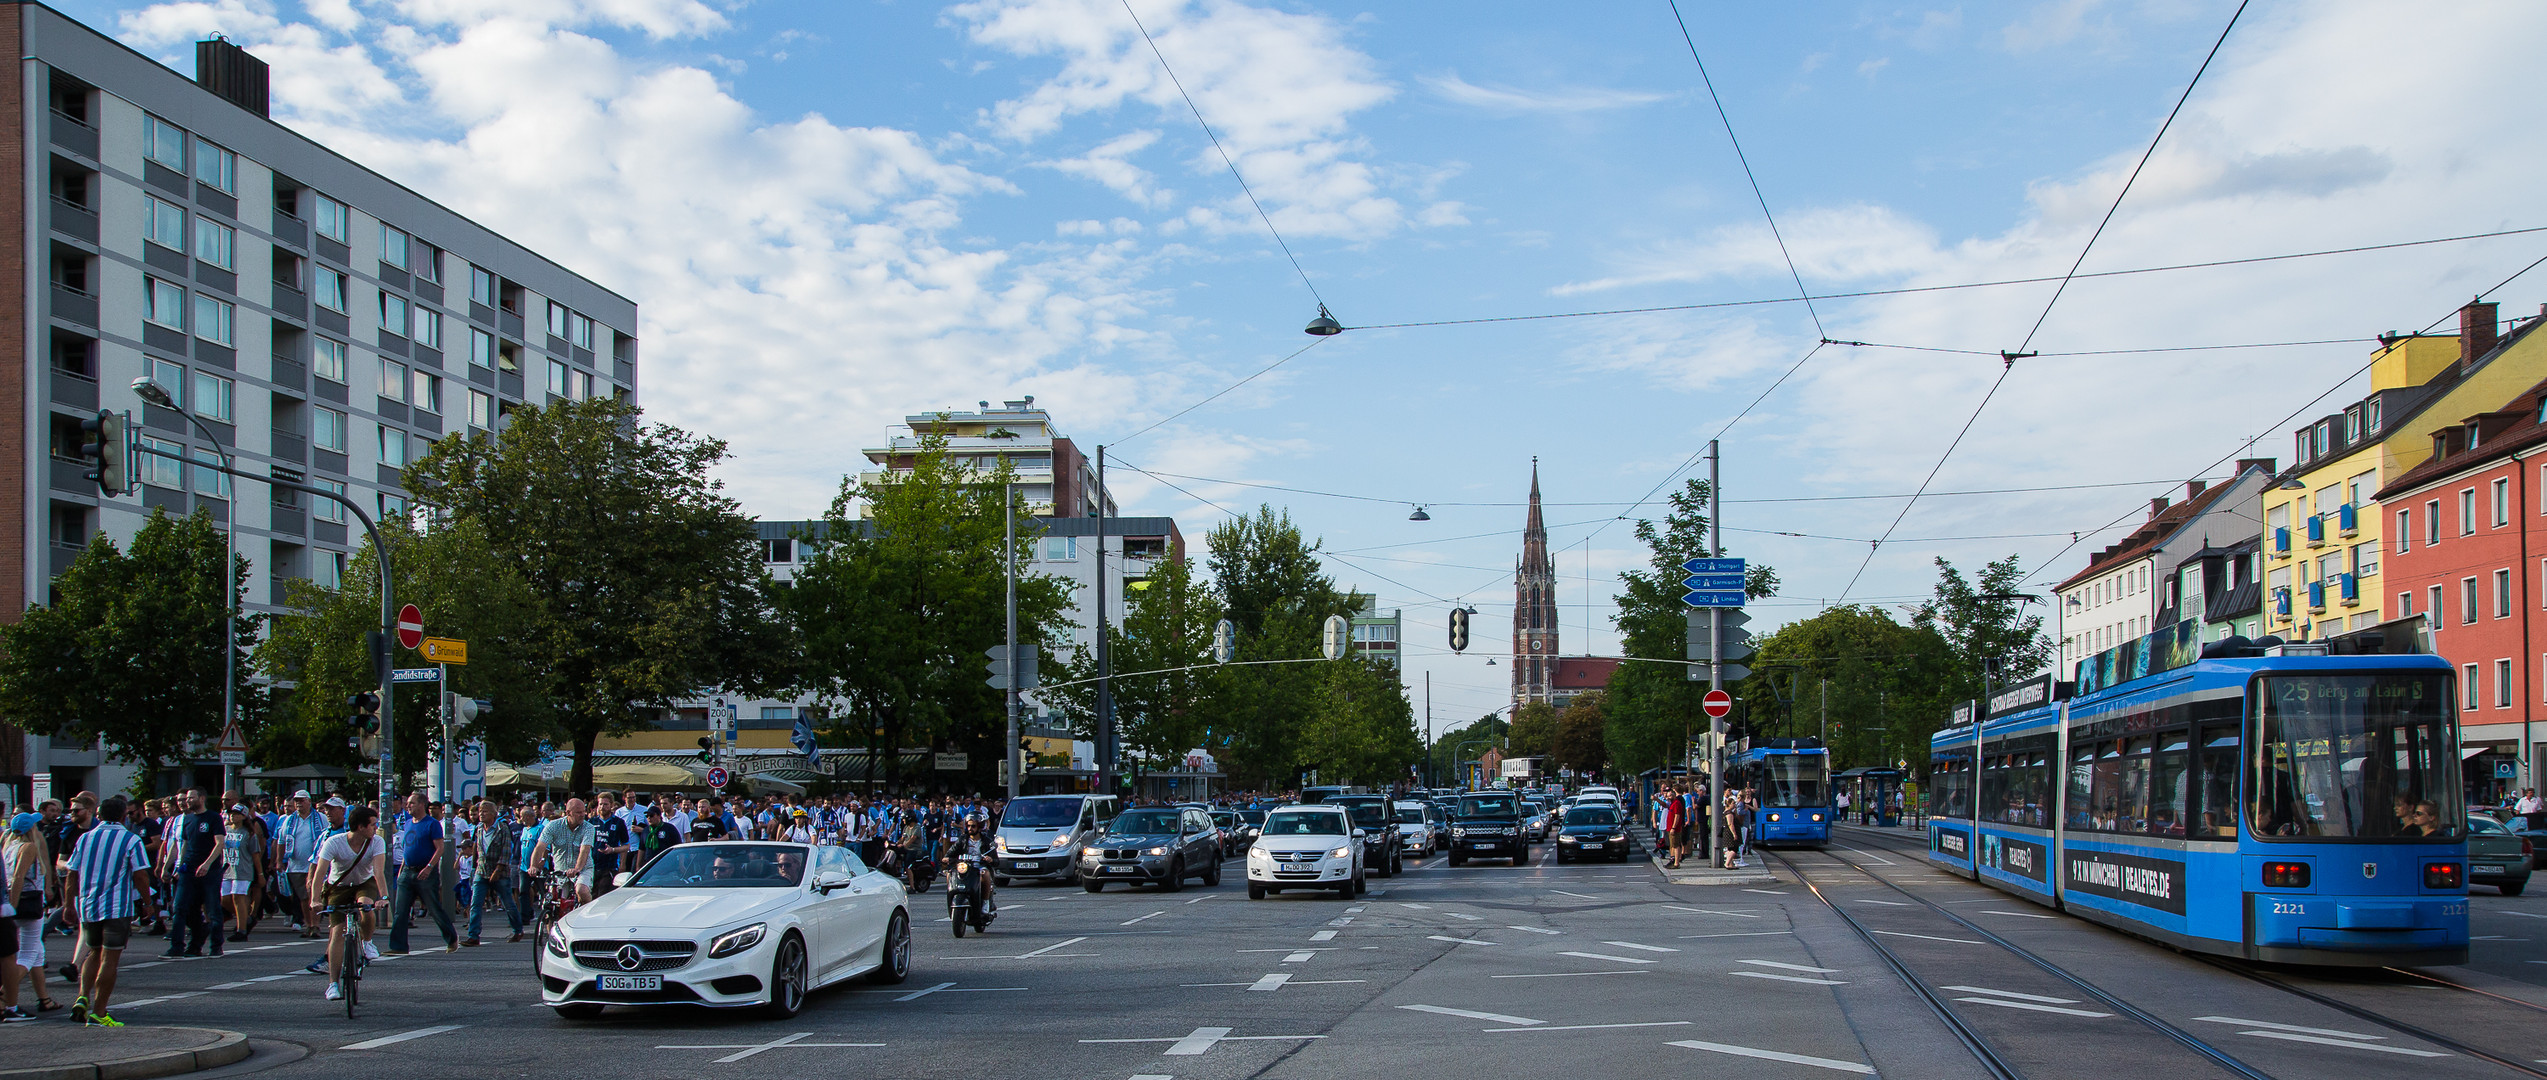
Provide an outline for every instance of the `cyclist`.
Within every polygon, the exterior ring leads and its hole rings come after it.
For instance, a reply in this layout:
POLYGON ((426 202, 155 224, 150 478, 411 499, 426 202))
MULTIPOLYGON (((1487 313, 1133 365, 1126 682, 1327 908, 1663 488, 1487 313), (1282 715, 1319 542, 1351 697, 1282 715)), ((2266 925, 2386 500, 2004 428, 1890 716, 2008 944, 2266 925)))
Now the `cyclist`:
POLYGON ((354 806, 347 815, 348 831, 329 837, 321 846, 312 868, 322 906, 331 909, 328 919, 327 971, 329 979, 323 995, 329 1001, 341 1000, 342 943, 347 930, 348 916, 358 908, 362 909, 356 931, 367 952, 375 923, 370 907, 380 897, 387 845, 376 831, 376 810, 366 806, 354 806))
POLYGON ((565 805, 565 816, 548 822, 543 828, 527 866, 541 866, 540 859, 544 852, 549 866, 556 874, 574 879, 578 903, 589 902, 593 893, 594 857, 597 829, 587 817, 585 805, 581 799, 570 798, 565 805))

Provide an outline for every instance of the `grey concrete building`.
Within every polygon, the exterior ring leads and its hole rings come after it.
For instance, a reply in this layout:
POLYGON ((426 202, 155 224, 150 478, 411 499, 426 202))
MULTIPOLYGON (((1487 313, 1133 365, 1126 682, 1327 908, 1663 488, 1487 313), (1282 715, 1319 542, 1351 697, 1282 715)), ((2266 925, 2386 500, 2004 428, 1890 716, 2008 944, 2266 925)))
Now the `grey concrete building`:
MULTIPOLYGON (((46 601, 49 585, 94 533, 128 538, 153 507, 184 514, 200 508, 236 532, 238 551, 251 562, 250 603, 275 611, 289 578, 333 584, 363 536, 341 509, 173 462, 146 458, 136 466, 137 494, 102 499, 77 459, 81 420, 101 409, 131 413, 150 446, 202 461, 215 453, 181 414, 142 402, 129 386, 149 374, 213 429, 243 469, 341 489, 369 511, 388 516, 405 508, 400 469, 440 437, 498 428, 516 403, 637 393, 637 304, 268 118, 265 64, 224 41, 200 42, 193 79, 43 5, 0 0, 0 34, 22 58, 20 80, 0 85, 0 151, 19 163, 0 177, 19 213, 1 216, 0 316, 19 325, 16 346, 0 348, 0 421, 17 427, 0 445, 0 479, 15 487, 0 516, 0 614, 46 601)), ((24 788, 43 773, 55 792, 127 786, 100 750, 0 725, 0 780, 24 788)))

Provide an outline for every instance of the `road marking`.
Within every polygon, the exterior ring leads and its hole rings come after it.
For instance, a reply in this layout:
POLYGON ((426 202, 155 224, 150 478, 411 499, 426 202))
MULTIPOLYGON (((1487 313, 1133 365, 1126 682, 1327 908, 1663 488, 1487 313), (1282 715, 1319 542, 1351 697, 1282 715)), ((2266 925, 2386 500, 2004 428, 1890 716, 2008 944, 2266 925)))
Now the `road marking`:
POLYGON ((2104 1018, 2113 1015, 2109 1013, 2067 1008, 2055 1005, 2037 1004, 2027 1001, 2011 1000, 1989 997, 1968 996, 1955 999, 1960 1002, 1975 1003, 2004 1008, 2089 1018, 2104 1018))
POLYGON ((1839 845, 1845 850, 1862 855, 1882 865, 1898 865, 1887 859, 1879 855, 1856 848, 1839 845))
POLYGON ((1700 909, 1667 904, 1662 906, 1680 911, 1693 913, 1750 918, 1760 918, 1758 914, 1707 909, 1700 909))
POLYGON ((1561 952, 1561 955, 1612 962, 1618 962, 1642 965, 1647 965, 1657 963, 1657 961, 1595 953, 1571 951, 1561 952))
POLYGON ((2547 918, 2547 915, 2503 909, 2490 909, 2491 913, 2529 918, 2547 918))
POLYGON ((1314 950, 1302 950, 1289 953, 1280 962, 1287 963, 1303 963, 1308 962, 1314 958, 1314 950))
POLYGON ((1653 946, 1624 941, 1604 941, 1602 944, 1618 947, 1651 952, 1675 953, 1681 950, 1672 948, 1653 946))
POLYGON ((1337 935, 1337 931, 1331 929, 1314 932, 1311 938, 1312 942, 1320 942, 1333 940, 1337 935))
POLYGON ((1524 1028, 1546 1025, 1546 1021, 1503 1014, 1475 1011, 1429 1005, 1400 1005, 1399 1009, 1489 1021, 1524 1028))
POLYGON ((802 1042, 812 1036, 812 1032, 798 1032, 760 1044, 690 1044, 658 1045, 655 1049, 732 1049, 740 1052, 716 1059, 713 1063, 732 1063, 741 1061, 769 1050, 783 1048, 875 1048, 887 1045, 882 1043, 829 1043, 819 1044, 802 1042))
POLYGON ((1557 895, 1563 895, 1590 900, 1596 900, 1601 899, 1601 897, 1560 890, 1549 890, 1557 895))
POLYGON ((1866 1075, 1875 1075, 1875 1069, 1859 1063, 1725 1044, 1688 1040, 1666 1044, 1702 1051, 1802 1065, 1830 1070, 1866 1075))
POLYGON ((2284 1031, 2359 1040, 2385 1040, 2383 1036, 2333 1029, 2318 1028, 2223 1016, 2205 1016, 2193 1018, 2198 1022, 2206 1022, 2247 1027, 2267 1028, 2284 1031))
POLYGON ((1441 935, 1428 935, 1428 939, 1459 944, 1494 946, 1502 943, 1492 941, 1470 938, 1460 938, 1441 935))
POLYGON ((1338 927, 1348 926, 1354 922, 1354 917, 1350 916, 1341 916, 1330 921, 1328 925, 1338 927))
POLYGON ((1398 902, 1399 906, 1412 909, 1429 909, 1429 905, 1407 902, 1398 902))
POLYGON ((1189 905, 1213 898, 1207 895, 1187 900, 1183 903, 1189 905))
POLYGON ((339 1050, 369 1050, 461 1029, 462 1025, 445 1025, 418 1029, 341 1046, 339 1050))
POLYGON ((191 991, 175 993, 133 1001, 116 1003, 114 1008, 118 1011, 171 1001, 200 996, 204 996, 205 991, 191 991))
POLYGON ((1287 973, 1274 973, 1262 976, 1253 983, 1246 985, 1246 989, 1252 991, 1275 991, 1291 979, 1291 975, 1287 973))
POLYGON ((1160 910, 1118 924, 1124 926, 1133 925, 1142 921, 1162 915, 1166 914, 1165 910, 1160 910))
POLYGON ((1447 917, 1469 921, 1483 921, 1481 917, 1455 912, 1443 912, 1447 917))
POLYGON ((2357 1041, 2347 1038, 2331 1038, 2286 1031, 2251 1030, 2239 1032, 2247 1036, 2330 1046, 2338 1046, 2405 1056, 2432 1058, 2442 1057, 2448 1054, 2405 1047, 2381 1045, 2357 1041))
POLYGON ((1735 962, 1751 965, 1801 973, 1826 974, 1839 973, 1839 970, 1754 959, 1740 959, 1735 962))
POLYGON ((1780 936, 1791 935, 1793 931, 1769 931, 1765 932, 1734 932, 1694 935, 1681 935, 1679 939, 1687 940, 1692 939, 1703 939, 1756 936, 1780 936))
POLYGON ((1913 906, 1909 903, 1867 898, 1859 898, 1851 902, 1889 906, 1913 906))
POLYGON ((1085 936, 1076 937, 1023 954, 1017 955, 1018 959, 1032 958, 1071 945, 1088 940, 1085 936))
POLYGON ((265 976, 247 980, 250 983, 263 983, 295 978, 308 973, 300 971, 275 975, 265 976))
POLYGON ((2005 998, 2049 1004, 2077 1004, 2078 1000, 2020 993, 1992 988, 1964 985, 1948 985, 1940 988, 1957 992, 1990 995, 2005 998))
POLYGON ((1597 1024, 1539 1027, 1513 1027, 1480 1029, 1489 1032, 1536 1031, 1564 1031, 1672 1026, 1689 1026, 1693 1021, 1679 1021, 1597 1024))
POLYGON ((1772 890, 1752 888, 1747 888, 1742 891, 1768 895, 1787 895, 1786 891, 1778 890, 1772 890))
POLYGON ((1562 931, 1538 927, 1513 925, 1506 928, 1545 935, 1563 935, 1562 931))
POLYGON ((1846 985, 1845 981, 1841 981, 1777 974, 1768 972, 1734 971, 1727 974, 1743 977, 1819 985, 1846 985))
POLYGON ((1882 930, 1873 930, 1872 933, 1890 936, 1928 940, 1932 941, 1981 945, 1986 943, 1976 940, 1934 936, 1882 930))
POLYGON ((1143 1044, 1166 1043, 1172 1044, 1164 1055, 1181 1056, 1201 1055, 1218 1043, 1232 1041, 1275 1041, 1324 1039, 1325 1035, 1234 1036, 1227 1034, 1234 1029, 1224 1027, 1201 1027, 1184 1036, 1172 1038, 1086 1039, 1077 1040, 1083 1044, 1143 1044))
POLYGON ((1980 914, 2020 917, 2042 920, 2056 920, 2056 916, 2010 911, 1991 910, 1982 912, 1980 914))
POLYGON ((920 990, 908 992, 894 998, 895 1002, 908 1002, 941 992, 1010 992, 1023 991, 1027 989, 1014 987, 960 988, 952 981, 942 983, 920 990))
POLYGON ((1649 970, 1628 970, 1521 974, 1507 974, 1491 975, 1487 977, 1500 979, 1517 978, 1538 978, 1592 976, 1648 974, 1649 970))
POLYGON ((252 981, 237 981, 213 985, 205 989, 215 991, 236 989, 252 985, 252 981))

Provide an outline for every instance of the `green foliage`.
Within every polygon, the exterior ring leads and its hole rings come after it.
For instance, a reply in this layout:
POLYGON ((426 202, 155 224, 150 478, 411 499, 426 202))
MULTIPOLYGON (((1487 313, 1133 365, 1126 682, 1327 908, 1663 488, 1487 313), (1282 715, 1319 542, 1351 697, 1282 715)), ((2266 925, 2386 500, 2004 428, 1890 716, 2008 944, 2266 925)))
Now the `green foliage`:
POLYGON ((445 437, 405 472, 416 506, 442 522, 479 529, 488 551, 520 573, 532 605, 523 639, 528 679, 547 690, 551 719, 574 743, 570 790, 589 789, 593 747, 600 736, 642 730, 676 699, 717 687, 748 695, 775 690, 789 681, 792 637, 772 614, 755 528, 709 472, 725 455, 725 443, 666 425, 645 425, 634 406, 612 398, 515 408, 500 433, 445 437))
POLYGON ((2044 635, 2042 616, 2024 614, 2025 600, 2018 596, 2024 574, 2015 555, 1986 564, 1971 581, 1945 559, 1934 560, 1941 573, 1933 597, 1914 618, 1914 623, 1935 629, 1951 646, 1956 662, 1949 701, 1983 697, 1987 686, 2021 682, 2042 671, 2052 661, 2053 645, 2044 635))
POLYGON ((1579 774, 1595 774, 1608 765, 1606 694, 1596 691, 1577 695, 1557 719, 1556 735, 1551 747, 1551 756, 1558 767, 1574 769, 1579 774))
MULTIPOLYGON (((973 787, 991 788, 1005 749, 1004 697, 987 683, 987 649, 1006 640, 1003 501, 1015 474, 1004 460, 995 472, 979 473, 947 455, 944 436, 926 435, 909 473, 889 474, 870 484, 848 479, 826 516, 823 529, 781 600, 801 635, 803 656, 796 683, 838 703, 821 732, 835 742, 865 746, 898 769, 899 756, 882 751, 920 745, 970 754, 973 787), (867 518, 851 513, 863 501, 867 518)), ((1064 614, 1073 600, 1068 581, 1032 572, 1026 556, 1040 530, 1019 505, 1017 519, 1018 641, 1050 647, 1067 636, 1064 614)))
POLYGON ((1535 757, 1549 755, 1558 735, 1559 713, 1550 703, 1534 701, 1522 705, 1516 710, 1509 732, 1508 754, 1515 757, 1535 757))
MULTIPOLYGON (((1394 766, 1380 775, 1359 772, 1367 764, 1355 749, 1362 741, 1335 727, 1379 714, 1344 707, 1328 698, 1356 684, 1318 663, 1284 663, 1228 667, 1219 674, 1210 707, 1212 729, 1228 733, 1213 753, 1240 787, 1288 788, 1308 769, 1317 768, 1324 782, 1346 783, 1395 778, 1394 766), (1333 761, 1320 758, 1323 753, 1343 754, 1333 761)), ((1315 555, 1319 545, 1306 539, 1286 515, 1261 505, 1257 513, 1217 525, 1205 538, 1213 592, 1238 631, 1237 660, 1305 660, 1321 656, 1322 623, 1331 615, 1349 616, 1355 602, 1325 575, 1315 555)), ((1421 754, 1411 743, 1397 768, 1421 754)), ((1403 701, 1401 687, 1392 695, 1403 701)))
POLYGON ((1925 761, 1928 738, 1953 698, 1950 688, 1957 661, 1947 641, 1928 626, 1899 624, 1879 606, 1841 605, 1785 626, 1760 641, 1753 674, 1738 690, 1748 735, 1767 737, 1820 736, 1826 692, 1829 739, 1835 769, 1925 761), (1777 700, 1783 689, 1789 700, 1777 700))
MULTIPOLYGON (((1688 608, 1681 602, 1684 560, 1710 554, 1710 490, 1705 482, 1692 479, 1670 497, 1661 523, 1639 521, 1634 533, 1649 549, 1649 567, 1621 574, 1624 586, 1614 624, 1621 632, 1627 657, 1679 662, 1686 660, 1688 608)), ((1630 773, 1680 762, 1689 735, 1706 727, 1708 721, 1698 706, 1708 684, 1687 679, 1686 669, 1679 663, 1642 663, 1630 661, 1613 676, 1605 704, 1608 758, 1620 769, 1630 773)), ((1757 600, 1774 594, 1779 583, 1774 569, 1752 564, 1746 582, 1746 595, 1757 600)))
MULTIPOLYGON (((155 509, 125 551, 98 534, 54 584, 56 602, 30 607, 17 623, 0 627, 0 712, 25 731, 57 734, 77 742, 100 740, 115 760, 139 765, 134 793, 148 795, 160 768, 189 759, 188 746, 216 738, 222 728, 224 620, 242 603, 248 570, 245 560, 231 562, 231 596, 222 595, 225 537, 204 512, 174 519, 155 509)), ((257 617, 240 614, 233 631, 242 654, 235 664, 235 695, 243 729, 253 732, 261 722, 265 699, 253 682, 244 647, 257 639, 257 617)))
POLYGON ((1463 779, 1459 764, 1474 761, 1487 746, 1502 746, 1509 735, 1510 725, 1499 712, 1487 714, 1467 724, 1438 734, 1430 750, 1432 786, 1457 787, 1463 779))
POLYGON ((1318 676, 1318 695, 1313 700, 1299 736, 1300 764, 1315 771, 1319 783, 1354 783, 1383 786, 1401 778, 1422 752, 1411 708, 1394 665, 1348 659, 1306 666, 1318 676))
MULTIPOLYGON (((454 692, 491 701, 495 708, 457 730, 460 740, 484 739, 491 760, 525 761, 542 738, 565 733, 556 721, 545 666, 537 662, 540 604, 516 564, 496 555, 479 520, 459 520, 422 534, 402 515, 379 524, 391 554, 396 600, 422 609, 430 635, 467 641, 472 663, 449 668, 454 692)), ((338 590, 301 580, 289 583, 288 603, 297 613, 278 617, 256 653, 259 668, 271 678, 296 685, 252 745, 251 758, 275 766, 315 763, 355 769, 365 766, 348 742, 349 696, 376 687, 365 634, 381 627, 377 558, 366 544, 352 561, 338 590)), ((428 684, 398 687, 394 698, 393 757, 404 772, 420 769, 440 735, 437 688, 428 684)), ((392 655, 395 666, 419 666, 423 662, 410 655, 392 655)))
MULTIPOLYGON (((1162 561, 1144 578, 1126 581, 1123 621, 1111 634, 1110 654, 1117 737, 1124 756, 1121 766, 1132 773, 1152 768, 1181 768, 1184 753, 1206 744, 1210 700, 1220 687, 1222 670, 1210 667, 1212 635, 1222 611, 1219 600, 1195 577, 1193 565, 1181 558, 1162 561)), ((1094 734, 1098 667, 1093 648, 1077 644, 1057 681, 1075 683, 1042 695, 1061 704, 1081 730, 1094 734)))

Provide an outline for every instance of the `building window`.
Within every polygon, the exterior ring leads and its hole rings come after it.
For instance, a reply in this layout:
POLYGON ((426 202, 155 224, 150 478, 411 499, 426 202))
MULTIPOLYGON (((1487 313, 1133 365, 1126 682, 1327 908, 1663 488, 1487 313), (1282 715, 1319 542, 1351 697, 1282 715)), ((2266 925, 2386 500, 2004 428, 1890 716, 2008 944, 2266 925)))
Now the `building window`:
POLYGON ((485 268, 471 267, 471 300, 492 308, 497 304, 497 277, 485 268))
POLYGON ((313 372, 319 377, 341 384, 347 383, 347 344, 325 338, 315 338, 313 352, 313 372))
POLYGON ((405 232, 383 223, 380 227, 381 250, 380 261, 388 265, 406 270, 409 265, 409 237, 405 232))
POLYGON ((2347 445, 2358 441, 2363 435, 2362 423, 2363 415, 2361 408, 2357 407, 2347 410, 2344 416, 2345 423, 2344 440, 2347 445))
POLYGON ((766 563, 786 564, 795 562, 795 542, 793 538, 766 538, 761 541, 764 551, 764 559, 766 563))
POLYGON ((2479 606, 2478 579, 2472 575, 2462 579, 2462 609, 2460 621, 2463 625, 2476 623, 2479 606))
POLYGON ((137 469, 144 484, 172 490, 184 490, 184 459, 183 446, 173 441, 145 435, 138 439, 143 452, 137 469))
POLYGON ((2311 435, 2309 429, 2302 429, 2295 433, 2295 452, 2296 464, 2305 465, 2311 460, 2311 435))
POLYGON ((407 432, 383 425, 378 431, 379 464, 403 469, 408 463, 407 432))
POLYGON ((760 720, 792 720, 796 718, 794 706, 761 706, 760 711, 760 720))
POLYGON ((2472 488, 2461 491, 2459 499, 2459 535, 2463 536, 2472 535, 2476 528, 2476 519, 2475 490, 2472 488))
POLYGON ((2509 478, 2496 478, 2491 485, 2493 520, 2493 527, 2503 527, 2509 523, 2510 511, 2509 478))
POLYGON ((574 346, 588 350, 592 349, 594 344, 594 323, 589 317, 574 314, 570 319, 571 332, 571 340, 574 346))
POLYGON ((548 363, 547 376, 547 390, 550 395, 560 398, 568 397, 570 387, 570 370, 563 361, 551 359, 548 363))
POLYGON ((202 371, 193 373, 192 394, 192 409, 199 417, 224 423, 234 423, 234 383, 229 379, 202 371))
POLYGON ((2397 616, 2401 618, 2414 615, 2412 590, 2400 591, 2397 595, 2398 604, 2397 609, 2397 616))
POLYGON ((2497 618, 2508 618, 2512 613, 2512 574, 2511 569, 2505 568, 2495 571, 2494 580, 2497 618))
POLYGON ((198 216, 195 225, 195 254, 198 259, 224 269, 235 270, 234 252, 235 234, 233 229, 207 218, 198 216))
POLYGON ((2429 587, 2427 591, 2428 602, 2426 624, 2431 630, 2438 631, 2444 622, 2445 611, 2443 605, 2443 587, 2437 584, 2429 587))
POLYGON ((574 370, 571 375, 573 388, 571 396, 578 401, 590 399, 593 395, 593 376, 589 372, 574 370))
MULTIPOLYGON (((313 500, 313 516, 320 520, 341 523, 345 521, 345 506, 334 499, 321 498, 313 500)), ((313 477, 312 485, 340 496, 345 495, 347 488, 344 482, 313 477)), ((343 556, 337 553, 337 558, 341 560, 343 556)))
POLYGON ((145 157, 182 174, 186 171, 185 138, 182 130, 162 119, 145 114, 145 157))
POLYGON ((2478 665, 2473 663, 2463 665, 2462 702, 2462 710, 2472 711, 2478 708, 2479 693, 2478 674, 2478 665))
POLYGON ((569 310, 563 305, 549 300, 546 308, 547 316, 546 325, 550 337, 565 338, 568 333, 568 320, 569 310))
POLYGON ((224 464, 219 451, 209 448, 198 448, 193 451, 193 460, 199 464, 193 470, 193 489, 197 494, 226 500, 230 499, 230 477, 226 474, 204 466, 218 466, 224 464))
POLYGON ((408 370, 404 365, 382 357, 379 361, 379 376, 377 386, 377 395, 388 400, 403 402, 407 400, 408 370))
POLYGON ((2374 435, 2380 432, 2382 425, 2382 401, 2379 397, 2373 396, 2365 404, 2365 425, 2368 433, 2374 435))
POLYGON ((410 268, 418 281, 438 282, 442 279, 439 267, 443 253, 437 248, 416 240, 411 247, 410 268))
POLYGON ((2394 542, 2396 554, 2407 554, 2411 549, 2411 509, 2401 509, 2396 512, 2396 521, 2394 542))
POLYGON ((1043 558, 1047 561, 1069 561, 1077 559, 1076 544, 1076 537, 1046 537, 1043 541, 1043 558))
POLYGON ((441 401, 442 378, 419 369, 410 373, 410 403, 418 410, 438 414, 442 412, 441 401))
POLYGON ((317 448, 343 454, 347 449, 347 418, 345 413, 321 407, 312 407, 311 443, 317 448))
POLYGON ((194 298, 194 331, 197 337, 226 346, 234 344, 234 306, 205 294, 197 293, 194 298))
POLYGON ((182 331, 184 326, 185 291, 177 285, 154 278, 146 279, 146 300, 145 319, 151 323, 182 331))
MULTIPOLYGON (((312 582, 325 589, 336 590, 341 588, 347 567, 347 555, 342 552, 321 549, 314 553, 312 572, 312 582)), ((336 516, 328 520, 342 521, 342 508, 333 502, 322 502, 324 506, 334 508, 336 516)), ((322 487, 327 482, 321 481, 322 487)))
POLYGON ((469 411, 467 419, 468 424, 473 427, 490 430, 494 407, 492 395, 474 389, 469 391, 469 411))
POLYGON ((349 241, 349 213, 345 205, 322 194, 314 194, 314 226, 319 235, 344 243, 349 241))
POLYGON ((2515 699, 2513 691, 2512 661, 2507 658, 2495 660, 2495 708, 2509 708, 2515 699))
POLYGON ((403 298, 384 291, 380 295, 380 327, 388 333, 404 336, 409 332, 410 315, 408 302, 403 298))
POLYGON ((236 159, 234 154, 216 145, 198 140, 195 147, 194 162, 195 166, 194 175, 198 181, 226 193, 236 194, 236 159))
POLYGON ((156 196, 146 196, 145 239, 180 252, 186 251, 186 238, 183 209, 156 196))
POLYGON ((412 308, 412 338, 417 345, 438 350, 441 346, 441 315, 418 304, 412 308))
POLYGON ((406 514, 408 507, 407 500, 403 497, 385 491, 378 494, 378 519, 383 521, 406 514))
POLYGON ((496 340, 492 335, 483 330, 472 327, 470 331, 470 347, 468 355, 470 365, 475 367, 492 368, 495 362, 496 340))
POLYGON ((2352 572, 2356 578, 2365 578, 2379 573, 2379 554, 2375 543, 2356 544, 2350 549, 2352 572))
POLYGON ((314 274, 313 278, 315 287, 314 300, 320 307, 342 314, 348 314, 347 293, 347 278, 344 273, 320 267, 314 274))

